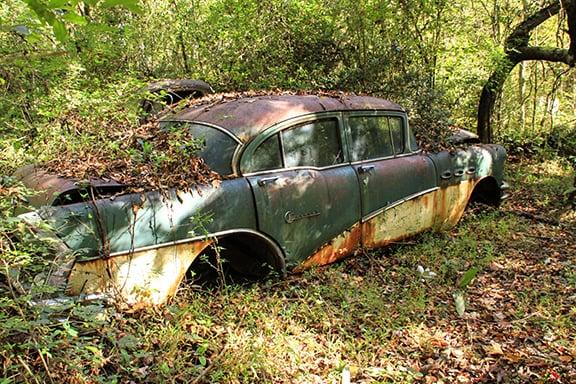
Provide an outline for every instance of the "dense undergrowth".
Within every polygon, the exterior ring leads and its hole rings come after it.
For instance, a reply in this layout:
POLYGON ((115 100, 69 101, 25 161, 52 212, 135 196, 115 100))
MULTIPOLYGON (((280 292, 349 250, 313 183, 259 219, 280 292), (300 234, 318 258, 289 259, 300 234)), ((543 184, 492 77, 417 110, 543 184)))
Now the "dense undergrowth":
MULTIPOLYGON (((514 186, 512 199, 499 209, 469 209, 459 226, 449 232, 424 234, 408 242, 379 251, 362 254, 338 264, 296 275, 281 281, 273 280, 251 285, 228 285, 217 291, 185 286, 170 304, 133 313, 120 312, 109 306, 70 304, 51 307, 29 306, 29 296, 13 292, 6 276, 1 279, 0 374, 3 382, 68 382, 72 383, 123 382, 336 382, 346 370, 354 382, 570 382, 575 380, 576 280, 575 271, 576 217, 559 196, 571 185, 571 169, 565 160, 543 155, 536 158, 513 158, 507 176, 514 186), (545 224, 516 214, 521 211, 556 220, 560 225, 545 224), (465 312, 459 317, 454 299, 462 289, 465 312), (463 276, 472 269, 478 270, 474 279, 462 285, 463 276)), ((46 246, 4 252, 3 269, 18 266, 31 271, 46 257, 46 246)), ((3 195, 3 202, 16 196, 14 187, 3 195)), ((5 232, 12 220, 5 214, 2 219, 5 232)))

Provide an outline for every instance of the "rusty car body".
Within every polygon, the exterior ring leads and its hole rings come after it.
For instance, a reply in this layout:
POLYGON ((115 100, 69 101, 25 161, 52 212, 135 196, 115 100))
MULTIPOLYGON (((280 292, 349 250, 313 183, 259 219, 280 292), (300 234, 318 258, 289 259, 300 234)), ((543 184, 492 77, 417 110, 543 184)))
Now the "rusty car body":
MULTIPOLYGON (((172 190, 163 195, 158 192, 124 194, 92 200, 82 199, 81 185, 28 166, 18 176, 28 185, 43 191, 33 202, 39 209, 22 216, 31 222, 41 219, 47 221, 67 252, 61 252, 47 278, 51 284, 60 286, 69 295, 107 294, 134 304, 156 304, 165 302, 173 295, 195 261, 216 243, 234 270, 258 277, 271 268, 280 275, 334 262, 360 250, 380 247, 429 229, 448 227, 457 224, 470 200, 478 199, 496 206, 505 195, 503 171, 506 152, 502 146, 477 144, 453 152, 424 153, 418 146, 408 123, 406 111, 395 103, 375 97, 347 96, 340 97, 283 95, 247 97, 206 106, 198 105, 164 118, 161 124, 190 130, 206 142, 199 154, 211 168, 225 177, 219 186, 201 186, 188 192, 172 190)), ((104 195, 122 190, 123 186, 112 181, 96 181, 90 186, 104 195)))

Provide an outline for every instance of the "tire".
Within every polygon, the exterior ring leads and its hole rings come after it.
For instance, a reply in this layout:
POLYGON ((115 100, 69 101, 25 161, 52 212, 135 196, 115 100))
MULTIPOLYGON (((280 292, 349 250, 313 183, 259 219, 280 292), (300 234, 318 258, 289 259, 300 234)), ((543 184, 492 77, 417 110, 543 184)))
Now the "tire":
POLYGON ((170 79, 154 82, 149 84, 141 90, 143 97, 139 100, 140 114, 140 122, 144 123, 163 109, 167 105, 171 105, 188 98, 200 98, 215 92, 209 84, 201 80, 179 79, 170 79))

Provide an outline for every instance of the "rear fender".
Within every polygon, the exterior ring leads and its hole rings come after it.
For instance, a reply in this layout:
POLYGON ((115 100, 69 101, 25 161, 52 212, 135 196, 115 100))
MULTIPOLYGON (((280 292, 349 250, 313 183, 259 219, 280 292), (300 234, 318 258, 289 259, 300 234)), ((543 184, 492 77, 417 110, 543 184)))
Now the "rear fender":
POLYGON ((175 294, 188 269, 197 256, 214 241, 210 239, 202 239, 163 246, 144 248, 131 252, 114 255, 104 258, 96 258, 88 260, 79 260, 75 262, 68 279, 67 294, 74 296, 94 295, 103 293, 115 299, 116 302, 128 304, 132 307, 140 307, 164 303, 175 294))

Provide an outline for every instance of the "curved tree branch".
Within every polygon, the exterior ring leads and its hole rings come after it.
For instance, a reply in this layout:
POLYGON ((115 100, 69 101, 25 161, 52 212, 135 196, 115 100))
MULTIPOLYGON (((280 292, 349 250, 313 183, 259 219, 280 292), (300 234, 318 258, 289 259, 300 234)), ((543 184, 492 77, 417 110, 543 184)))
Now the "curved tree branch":
POLYGON ((533 14, 516 26, 512 32, 508 37, 505 44, 506 50, 518 48, 520 46, 527 46, 531 32, 537 27, 554 15, 558 14, 561 8, 561 3, 558 1, 553 1, 552 3, 533 14))
POLYGON ((513 59, 512 61, 516 62, 532 60, 541 60, 553 62, 560 62, 570 66, 574 66, 574 57, 570 55, 567 49, 548 47, 537 47, 527 46, 510 55, 513 59))
POLYGON ((512 69, 520 62, 530 60, 541 60, 564 63, 572 67, 576 65, 576 0, 559 0, 554 1, 530 16, 516 26, 505 42, 505 56, 483 87, 478 108, 478 120, 477 131, 482 141, 486 143, 492 141, 491 119, 494 109, 495 102, 501 93, 505 81, 512 69), (568 34, 571 42, 568 49, 545 47, 539 47, 529 46, 530 35, 533 30, 550 18, 558 14, 562 8, 566 12, 568 24, 568 34))

